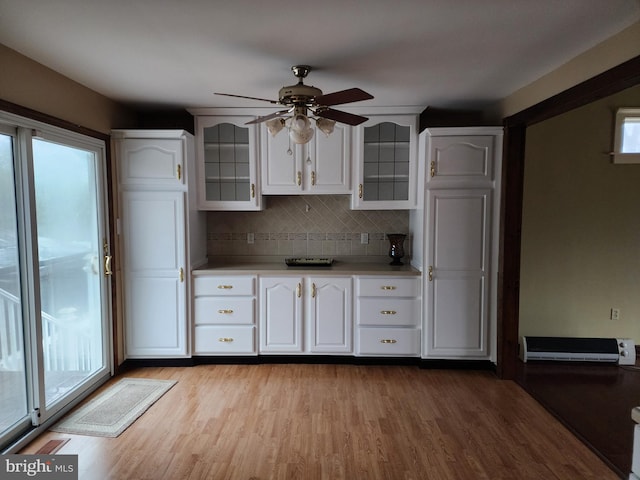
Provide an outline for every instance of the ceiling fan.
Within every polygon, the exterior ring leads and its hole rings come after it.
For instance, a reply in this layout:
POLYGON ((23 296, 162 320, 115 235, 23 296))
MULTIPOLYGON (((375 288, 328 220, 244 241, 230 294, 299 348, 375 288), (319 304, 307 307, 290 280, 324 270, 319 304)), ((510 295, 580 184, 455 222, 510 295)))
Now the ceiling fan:
POLYGON ((279 91, 278 100, 272 100, 254 97, 216 92, 215 94, 233 97, 265 101, 272 104, 286 106, 287 108, 255 119, 246 124, 253 124, 265 122, 273 136, 286 126, 289 130, 290 139, 297 143, 306 143, 314 136, 309 117, 315 118, 317 127, 327 135, 331 133, 336 122, 354 126, 365 122, 369 118, 330 108, 331 106, 373 99, 372 95, 358 88, 352 88, 327 94, 325 94, 318 88, 304 84, 303 80, 312 69, 307 65, 297 65, 290 68, 298 79, 298 84, 282 87, 279 91))

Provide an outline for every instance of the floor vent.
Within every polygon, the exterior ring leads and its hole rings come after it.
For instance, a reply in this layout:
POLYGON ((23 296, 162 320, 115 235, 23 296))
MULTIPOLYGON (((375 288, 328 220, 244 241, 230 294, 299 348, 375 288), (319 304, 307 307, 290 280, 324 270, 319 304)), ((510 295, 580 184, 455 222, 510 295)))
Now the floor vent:
POLYGON ((602 338, 556 337, 544 337, 522 336, 520 344, 520 359, 525 362, 533 360, 560 361, 601 362, 615 363, 623 365, 635 365, 636 354, 634 341, 630 339, 602 338))

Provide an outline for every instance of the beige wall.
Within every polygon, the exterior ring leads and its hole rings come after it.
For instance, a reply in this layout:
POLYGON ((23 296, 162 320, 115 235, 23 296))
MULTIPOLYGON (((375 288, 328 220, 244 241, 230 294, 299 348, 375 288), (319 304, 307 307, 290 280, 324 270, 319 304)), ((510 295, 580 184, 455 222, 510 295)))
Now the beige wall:
POLYGON ((527 128, 522 241, 520 335, 630 337, 640 344, 640 175, 640 165, 613 165, 608 154, 612 149, 615 108, 622 106, 640 107, 640 85, 527 128), (612 306, 621 310, 621 319, 616 321, 609 319, 612 306))
POLYGON ((80 126, 108 134, 112 128, 127 128, 135 126, 135 115, 123 106, 73 81, 1 44, 0 45, 0 63, 2 70, 0 77, 0 99, 67 121, 80 126))
POLYGON ((578 56, 555 70, 508 96, 499 103, 496 109, 501 119, 519 112, 548 98, 610 69, 630 59, 640 55, 640 21, 636 23, 616 35, 578 56))

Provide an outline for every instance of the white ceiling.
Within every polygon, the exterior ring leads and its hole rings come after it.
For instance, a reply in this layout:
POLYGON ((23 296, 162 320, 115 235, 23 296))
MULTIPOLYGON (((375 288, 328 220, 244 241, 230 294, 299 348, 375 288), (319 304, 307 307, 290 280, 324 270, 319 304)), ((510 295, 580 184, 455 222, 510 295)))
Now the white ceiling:
POLYGON ((0 0, 0 42, 112 99, 141 107, 265 107, 267 103, 216 96, 213 91, 276 99, 279 87, 296 83, 289 67, 303 63, 314 67, 305 83, 321 88, 326 93, 358 86, 376 97, 361 104, 368 106, 418 106, 482 108, 502 99, 640 19, 640 0, 321 0, 316 2, 295 0, 0 0))

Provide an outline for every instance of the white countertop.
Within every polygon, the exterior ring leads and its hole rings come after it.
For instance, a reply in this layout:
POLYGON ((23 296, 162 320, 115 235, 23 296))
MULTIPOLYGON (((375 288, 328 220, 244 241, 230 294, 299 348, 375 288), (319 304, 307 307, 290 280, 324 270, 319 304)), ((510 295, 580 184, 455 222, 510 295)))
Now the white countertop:
POLYGON ((224 260, 210 260, 207 264, 197 268, 192 271, 193 276, 217 274, 245 274, 252 273, 266 275, 299 274, 306 275, 310 274, 317 275, 343 275, 347 274, 362 275, 383 275, 420 276, 421 272, 407 263, 400 266, 389 265, 388 259, 381 261, 350 261, 346 259, 334 259, 332 266, 287 266, 283 260, 264 261, 260 258, 252 259, 248 258, 239 260, 228 259, 224 260))

